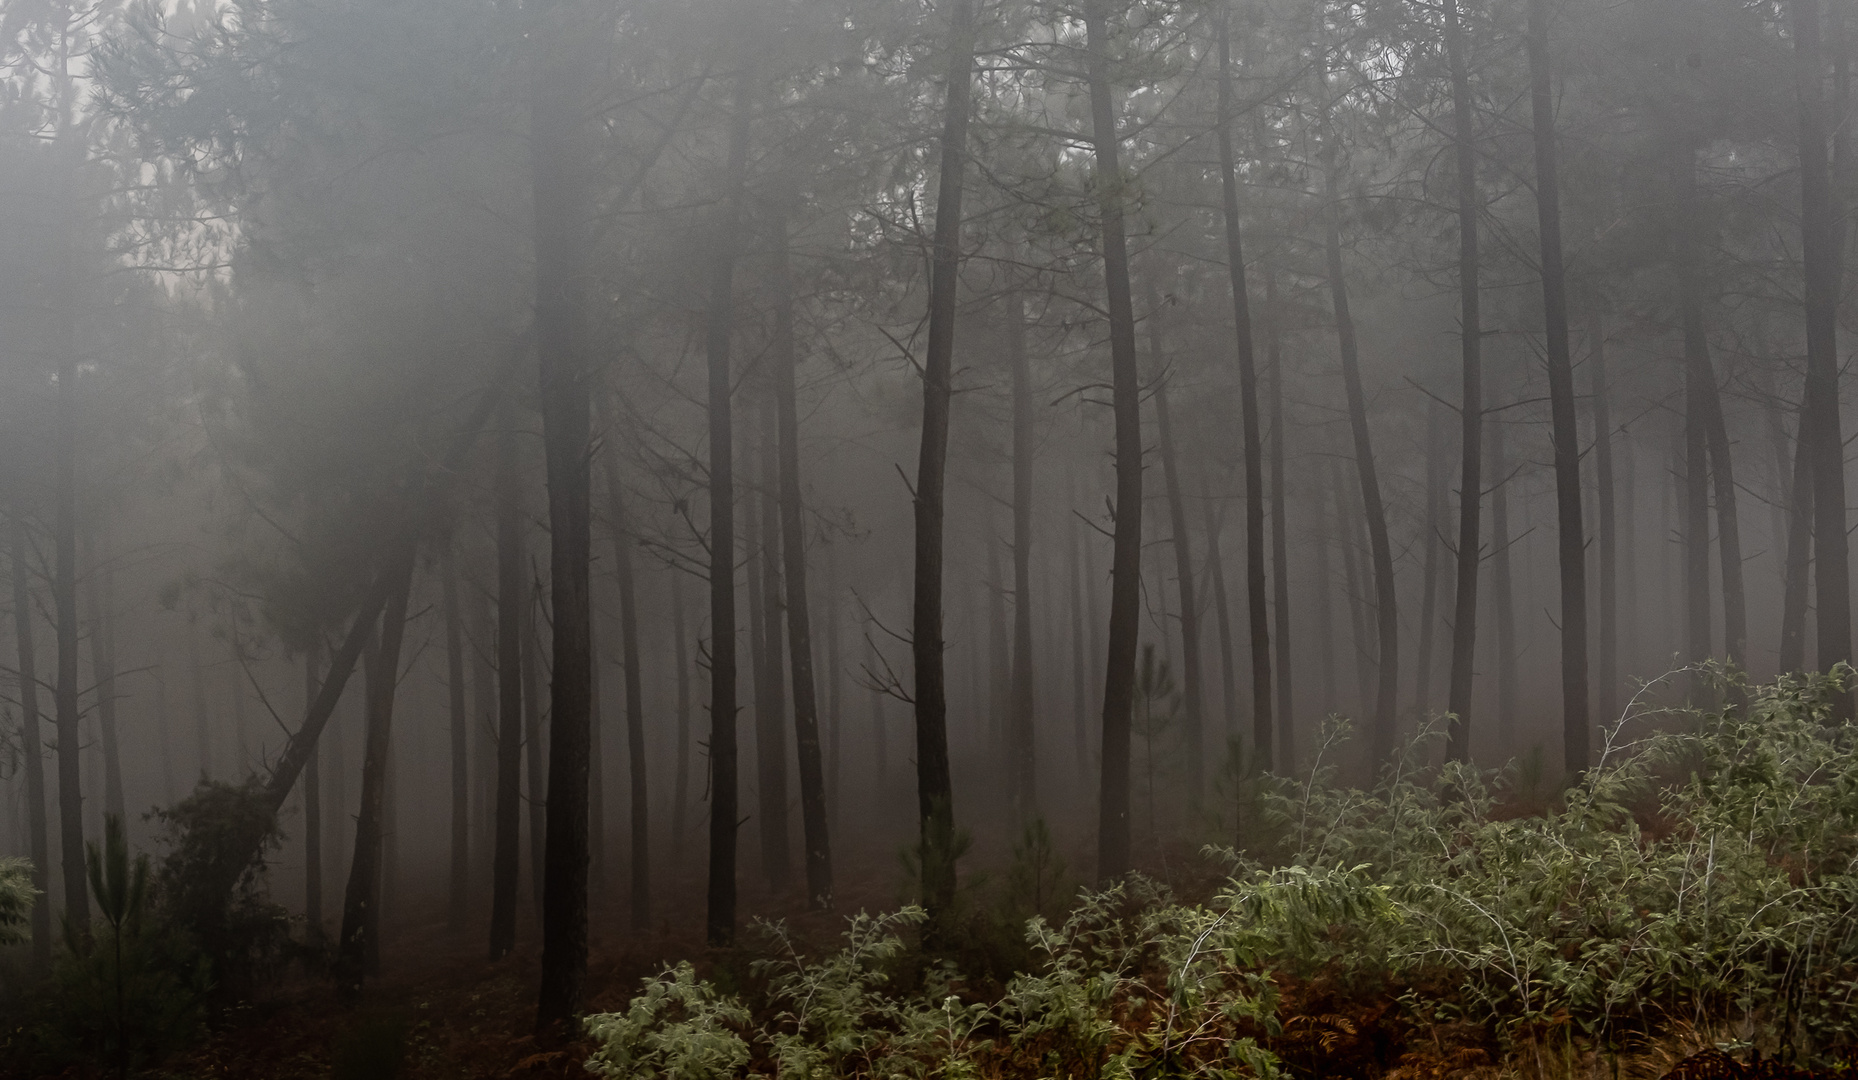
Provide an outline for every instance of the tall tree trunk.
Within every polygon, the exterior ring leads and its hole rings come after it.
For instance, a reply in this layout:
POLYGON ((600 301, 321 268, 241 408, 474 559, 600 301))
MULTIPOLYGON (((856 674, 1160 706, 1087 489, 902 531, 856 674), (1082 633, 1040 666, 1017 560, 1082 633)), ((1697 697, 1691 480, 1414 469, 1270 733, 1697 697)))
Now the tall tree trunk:
POLYGON ((778 499, 778 424, 775 398, 771 393, 762 401, 759 491, 754 495, 759 513, 758 560, 762 573, 761 627, 765 665, 765 702, 757 700, 757 739, 764 867, 772 891, 784 893, 792 876, 792 856, 790 840, 786 729, 787 679, 783 665, 788 649, 782 620, 787 601, 783 570, 778 499))
POLYGON ((931 919, 925 933, 932 944, 946 940, 952 928, 942 924, 954 904, 956 844, 948 748, 943 603, 945 483, 951 389, 951 366, 959 283, 962 202, 972 84, 975 0, 950 0, 945 97, 932 256, 926 351, 923 366, 923 419, 914 500, 914 550, 912 640, 919 823, 919 862, 923 901, 931 919))
POLYGON ((1497 709, 1496 740, 1499 759, 1507 758, 1512 751, 1519 688, 1517 666, 1512 538, 1509 522, 1508 484, 1510 471, 1506 450, 1506 433, 1502 422, 1485 425, 1493 484, 1490 490, 1492 534, 1493 605, 1497 623, 1497 709))
POLYGON ((351 868, 346 887, 342 925, 334 965, 338 991, 350 1001, 360 993, 370 954, 378 957, 379 931, 378 908, 388 756, 400 650, 405 625, 412 567, 408 561, 382 615, 377 645, 368 651, 366 676, 367 726, 360 807, 357 816, 351 868))
POLYGON ((1398 614, 1391 546, 1367 420, 1365 396, 1360 374, 1355 328, 1349 307, 1340 240, 1338 141, 1331 127, 1326 51, 1318 60, 1322 137, 1321 155, 1324 174, 1324 231, 1325 257, 1361 497, 1368 536, 1375 594, 1378 683, 1370 732, 1370 754, 1377 767, 1391 757, 1395 738, 1398 680, 1398 614))
POLYGON ((1271 648, 1265 561, 1265 503, 1257 371, 1254 361, 1252 323, 1238 213, 1237 180, 1231 133, 1232 107, 1229 35, 1230 3, 1222 5, 1218 23, 1219 73, 1218 98, 1219 150, 1228 275, 1233 306, 1237 361, 1239 370, 1246 497, 1246 574, 1252 684, 1253 767, 1262 773, 1274 769, 1271 648))
POLYGON ((53 935, 50 902, 50 860, 44 756, 45 743, 41 732, 31 596, 26 558, 28 548, 25 527, 16 507, 9 534, 14 628, 16 637, 16 684, 21 714, 21 735, 27 791, 27 817, 32 886, 34 891, 31 919, 34 965, 41 973, 49 969, 52 958, 53 935))
MULTIPOLYGON (((642 662, 639 641, 636 587, 630 549, 636 541, 614 459, 615 452, 610 443, 602 462, 612 516, 612 539, 619 596, 622 661, 624 669, 629 792, 629 911, 631 928, 636 931, 648 930, 652 916, 651 908, 649 802, 649 768, 646 760, 642 662)), ((679 605, 674 616, 680 651, 682 647, 682 611, 679 605)), ((683 769, 680 765, 678 779, 682 788, 683 769)), ((678 792, 680 804, 684 793, 678 792)))
POLYGON ((1483 425, 1480 264, 1478 227, 1481 201, 1477 186, 1475 122, 1462 24, 1456 0, 1445 0, 1445 36, 1452 84, 1454 153, 1456 158, 1461 340, 1461 361, 1459 517, 1456 544, 1452 651, 1448 688, 1448 711, 1451 716, 1448 753, 1454 761, 1469 762, 1475 667, 1479 572, 1482 557, 1481 528, 1483 425))
POLYGON ((1116 482, 1111 605, 1103 705, 1098 880, 1106 883, 1122 877, 1131 867, 1130 798, 1130 743, 1140 611, 1140 567, 1142 524, 1142 440, 1140 416, 1140 386, 1124 221, 1124 186, 1113 98, 1107 0, 1087 0, 1084 8, 1088 51, 1087 64, 1111 356, 1116 482))
MULTIPOLYGON (((321 943, 324 934, 323 911, 323 870, 321 788, 319 769, 320 752, 312 752, 304 768, 305 920, 312 943, 321 943)), ((319 693, 320 643, 313 642, 305 653, 304 660, 306 711, 319 693)))
POLYGON ((1274 759, 1279 773, 1288 774, 1296 767, 1297 755, 1291 674, 1289 568, 1287 548, 1285 421, 1283 402, 1284 372, 1277 307, 1276 278, 1270 267, 1264 267, 1267 367, 1270 374, 1270 430, 1272 551, 1277 725, 1274 759))
POLYGON ((93 678, 104 768, 105 815, 126 819, 119 737, 114 654, 113 571, 98 559, 94 536, 88 530, 83 541, 85 559, 91 578, 85 591, 91 635, 90 643, 93 678))
POLYGON ((843 799, 841 780, 842 706, 843 679, 840 589, 837 554, 829 545, 825 553, 827 564, 827 579, 822 604, 826 613, 828 702, 827 709, 828 745, 826 767, 826 796, 828 803, 828 837, 839 828, 843 799))
POLYGON ((1617 521, 1612 422, 1610 412, 1610 384, 1606 364, 1605 333, 1598 301, 1589 304, 1586 321, 1589 344, 1595 466, 1598 501, 1597 511, 1599 584, 1598 603, 1598 664, 1596 701, 1601 722, 1610 724, 1618 720, 1618 686, 1617 521))
POLYGON ((541 605, 542 583, 532 577, 527 583, 529 598, 524 607, 521 638, 524 655, 521 669, 524 719, 524 759, 527 794, 524 804, 527 811, 531 893, 537 918, 541 918, 545 883, 547 785, 545 772, 549 706, 544 704, 541 687, 542 677, 547 674, 542 657, 540 627, 548 624, 547 613, 538 622, 537 615, 541 605))
MULTIPOLYGON (((1685 365, 1685 412, 1683 424, 1684 469, 1682 473, 1685 601, 1686 621, 1685 661, 1697 664, 1710 658, 1712 642, 1712 612, 1709 582, 1709 555, 1710 547, 1706 407, 1701 383, 1705 377, 1687 357, 1685 365)), ((1699 695, 1703 685, 1700 676, 1694 680, 1699 695)))
MULTIPOLYGON (((1813 486, 1814 555, 1817 665, 1823 672, 1852 657, 1848 546, 1845 524, 1845 486, 1838 383, 1837 322, 1841 285, 1844 230, 1827 150, 1828 129, 1824 99, 1825 58, 1822 50, 1819 0, 1791 0, 1790 11, 1795 47, 1794 70, 1800 121, 1801 229, 1804 265, 1807 362, 1800 438, 1810 439, 1813 486)), ((1854 714, 1850 689, 1835 697, 1835 719, 1849 719, 1854 714)), ((1847 121, 1839 119, 1841 137, 1847 121)))
MULTIPOLYGON (((1082 525, 1070 519, 1077 513, 1073 509, 1066 519, 1071 624, 1073 735, 1079 791, 1086 787, 1089 779, 1088 726, 1087 714, 1089 709, 1087 665, 1088 650, 1086 632, 1087 614, 1084 601, 1082 560, 1080 551, 1079 534, 1082 525)), ((1075 483, 1070 488, 1075 503, 1075 483)))
POLYGON ((1331 458, 1331 490, 1334 501, 1335 527, 1343 563, 1343 578, 1345 597, 1350 613, 1352 653, 1357 685, 1357 709, 1364 714, 1372 705, 1375 683, 1375 653, 1371 652, 1369 622, 1364 606, 1364 574, 1361 568, 1361 527, 1350 506, 1340 458, 1331 458))
POLYGON ((213 778, 213 740, 205 684, 204 669, 199 650, 197 618, 190 613, 188 621, 188 655, 191 695, 195 720, 196 751, 199 764, 199 778, 204 781, 213 778))
POLYGON ((1780 673, 1799 672, 1805 668, 1805 631, 1813 533, 1813 500, 1814 486, 1812 443, 1806 432, 1809 414, 1804 406, 1800 409, 1791 462, 1786 504, 1787 528, 1783 578, 1783 598, 1778 665, 1780 673))
POLYGON ((1015 821, 1025 821, 1038 813, 1036 786, 1032 576, 1033 513, 1034 420, 1029 357, 1027 353, 1022 295, 1015 290, 1006 296, 1006 336, 1012 388, 1012 423, 1014 616, 1011 683, 1007 734, 1010 787, 1015 821))
MULTIPOLYGON (((466 704, 465 668, 462 620, 459 612, 456 567, 452 546, 448 544, 442 556, 441 575, 442 599, 446 638, 448 703, 450 720, 451 781, 450 862, 448 917, 453 929, 463 926, 470 890, 469 855, 470 778, 468 764, 469 720, 466 704)), ((309 698, 314 699, 313 676, 309 698)))
POLYGON ((785 582, 785 607, 800 792, 808 901, 817 910, 831 909, 833 888, 831 850, 827 818, 826 780, 822 755, 809 604, 804 513, 801 484, 797 398, 797 359, 793 325, 793 298, 788 256, 788 226, 784 213, 775 218, 775 332, 771 357, 777 441, 778 487, 778 521, 785 582))
POLYGON ((1331 548, 1345 544, 1338 518, 1328 530, 1321 527, 1326 516, 1330 490, 1330 470, 1318 463, 1312 465, 1311 488, 1315 495, 1318 528, 1312 544, 1315 580, 1318 592, 1315 603, 1318 668, 1322 715, 1326 718, 1337 711, 1338 681, 1336 658, 1340 651, 1334 623, 1334 570, 1331 559, 1331 548))
POLYGON ((671 580, 671 601, 673 614, 674 656, 676 691, 676 728, 675 769, 672 814, 672 850, 674 859, 681 863, 689 792, 688 788, 691 714, 688 644, 685 608, 682 596, 681 571, 673 570, 671 580))
POLYGON ((732 946, 736 927, 736 859, 738 822, 737 695, 733 449, 730 352, 733 323, 733 279, 751 121, 750 96, 752 73, 737 75, 729 140, 725 206, 711 241, 712 262, 706 323, 708 458, 710 517, 709 553, 710 625, 710 809, 708 879, 706 899, 706 939, 711 946, 732 946))
POLYGON ((55 694, 61 859, 61 867, 65 896, 65 919, 69 931, 82 939, 89 935, 89 907, 85 865, 80 764, 81 744, 78 675, 79 628, 77 610, 75 493, 75 361, 67 344, 60 352, 56 397, 58 429, 55 441, 56 470, 53 592, 57 654, 55 694))
MULTIPOLYGON (((1197 596, 1194 584, 1193 557, 1167 390, 1171 376, 1161 334, 1161 304, 1151 272, 1145 282, 1146 300, 1150 310, 1146 320, 1162 465, 1180 604, 1179 623, 1182 645, 1182 713, 1187 784, 1185 793, 1191 805, 1203 798, 1205 753, 1203 689, 1197 596)), ((1268 751, 1268 742, 1254 745, 1255 752, 1268 751)))
POLYGON ((1560 217, 1557 154, 1549 44, 1547 0, 1530 0, 1527 11, 1527 49, 1532 87, 1532 107, 1538 231, 1557 504, 1564 771, 1570 779, 1583 773, 1589 765, 1590 718, 1585 547, 1580 470, 1580 450, 1570 347, 1560 217))
POLYGON ((1213 496, 1207 489, 1203 472, 1201 487, 1203 518, 1208 547, 1208 588, 1211 593, 1220 657, 1222 698, 1225 738, 1237 738, 1239 726, 1239 702, 1233 648, 1231 618, 1223 569, 1221 526, 1224 506, 1215 508, 1213 496))
POLYGON ((496 659, 498 702, 498 739, 489 953, 493 962, 509 954, 515 946, 517 897, 520 874, 520 830, 523 741, 524 737, 524 660, 522 612, 530 600, 524 570, 520 482, 516 459, 515 411, 507 405, 500 413, 494 496, 497 540, 496 659))
POLYGON ((1422 590, 1422 604, 1415 676, 1415 711, 1424 722, 1430 703, 1434 635, 1437 621, 1438 570, 1444 499, 1443 480, 1445 449, 1443 445, 1443 425, 1436 401, 1429 405, 1427 423, 1426 511, 1422 541, 1425 550, 1422 590))
POLYGON ((592 658, 591 673, 588 803, 589 887, 592 894, 604 891, 608 845, 606 830, 605 766, 602 667, 597 617, 591 626, 589 651, 592 658))

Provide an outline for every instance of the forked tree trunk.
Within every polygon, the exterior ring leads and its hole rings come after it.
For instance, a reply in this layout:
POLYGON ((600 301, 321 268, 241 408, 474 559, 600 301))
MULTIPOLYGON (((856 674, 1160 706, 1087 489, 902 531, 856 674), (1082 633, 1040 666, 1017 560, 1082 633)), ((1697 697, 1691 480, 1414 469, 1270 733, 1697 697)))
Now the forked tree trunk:
MULTIPOLYGON (((441 567, 442 599, 446 638, 448 703, 450 720, 451 781, 450 862, 448 915, 451 925, 455 928, 463 926, 470 890, 469 855, 469 771, 468 764, 469 720, 466 701, 463 631, 459 609, 455 561, 452 547, 448 545, 443 555, 441 567)), ((309 699, 314 700, 314 674, 306 668, 310 682, 309 699)), ((307 790, 314 790, 313 782, 307 790)))
POLYGON ((359 995, 371 954, 378 959, 380 925, 378 915, 388 755, 391 741, 391 725, 400 650, 405 625, 412 566, 408 561, 382 615, 378 641, 368 652, 366 668, 367 726, 360 805, 356 821, 354 848, 345 893, 343 917, 334 965, 338 992, 349 1001, 359 995))
POLYGON ((497 545, 496 651, 498 734, 489 948, 490 960, 500 960, 514 949, 516 929, 516 908, 520 871, 521 776, 524 733, 522 611, 530 598, 525 581, 519 478, 515 454, 515 410, 506 406, 500 412, 494 497, 497 545))
POLYGON ((34 966, 41 972, 49 970, 52 959, 53 934, 50 900, 50 862, 43 738, 40 721, 32 613, 33 609, 26 558, 28 546, 23 522, 16 507, 9 534, 14 629, 16 637, 16 685, 21 713, 21 737, 28 804, 26 809, 31 865, 31 883, 34 891, 31 921, 34 966))
POLYGON ((1034 426, 1030 365, 1026 344, 1022 295, 1015 290, 1006 297, 1006 332, 1012 391, 1012 451, 1014 538, 1013 542, 1014 612, 1011 684, 1007 717, 1007 744, 1013 816, 1016 822, 1028 820, 1038 813, 1034 733, 1035 720, 1032 586, 1034 426))
POLYGON ((1560 587, 1560 628, 1564 774, 1571 779, 1588 768, 1590 733, 1586 570, 1578 427, 1570 346, 1560 216, 1555 116, 1549 48, 1547 0, 1530 0, 1527 11, 1527 52, 1531 75, 1534 155, 1539 246, 1557 508, 1557 545, 1560 587))
MULTIPOLYGON (((1833 184, 1833 168, 1827 152, 1828 127, 1824 99, 1824 69, 1819 0, 1794 0, 1789 4, 1795 46, 1794 69, 1800 120, 1801 229, 1804 266, 1807 361, 1800 436, 1809 452, 1813 482, 1813 524, 1817 666, 1822 672, 1851 657, 1851 625, 1842 430, 1839 403, 1839 362, 1837 354, 1837 320, 1841 284, 1844 228, 1833 184)), ((1852 693, 1835 695, 1834 719, 1845 720, 1853 716, 1852 693)), ((1841 145, 1847 120, 1840 116, 1841 145)))
POLYGON ((1205 746, 1203 723, 1204 711, 1198 609, 1191 539, 1180 478, 1180 470, 1167 391, 1170 377, 1162 336, 1160 302, 1152 273, 1145 282, 1145 298, 1150 309, 1146 320, 1159 438, 1159 445, 1180 603, 1179 623, 1182 646, 1182 711, 1188 803, 1196 803, 1203 797, 1205 746))
POLYGON ((1326 52, 1318 61, 1324 195, 1324 234, 1325 256, 1363 512, 1368 535, 1375 599, 1377 680, 1369 738, 1370 756, 1376 767, 1391 758, 1394 745, 1399 671, 1397 595, 1388 529, 1367 419, 1365 393, 1361 380, 1355 328, 1350 311, 1340 242, 1338 141, 1331 126, 1326 52))
POLYGON ((1448 713, 1452 716, 1447 753, 1454 761, 1469 762, 1475 667, 1479 572, 1482 557, 1481 528, 1483 425, 1480 264, 1478 227, 1481 202, 1477 186, 1475 123, 1462 25, 1457 0, 1445 0, 1445 38, 1451 75, 1457 184, 1461 349, 1459 517, 1455 558, 1452 653, 1448 681, 1448 713))
POLYGON ((1247 613, 1251 655, 1253 768, 1261 773, 1274 770, 1271 649, 1265 561, 1265 504, 1257 372, 1254 360, 1252 321, 1238 214, 1237 180, 1231 133, 1232 107, 1229 35, 1230 3, 1222 5, 1218 26, 1219 63, 1218 114, 1222 201, 1229 283, 1233 307, 1237 363, 1239 369, 1245 480, 1247 613))
POLYGON ((752 73, 745 72, 737 76, 729 141, 724 210, 713 232, 706 333, 709 507, 710 675, 710 810, 706 937, 711 947, 733 945, 736 925, 736 863, 738 816, 736 715, 737 697, 733 443, 730 395, 733 388, 730 357, 733 322, 733 279, 751 121, 750 92, 752 73))
POLYGON ((1106 296, 1109 319, 1116 476, 1111 605, 1103 703, 1099 835, 1097 877, 1104 884, 1122 877, 1131 868, 1130 777, 1131 729, 1140 610, 1140 568, 1142 525, 1142 439, 1140 417, 1140 386, 1124 221, 1124 182, 1113 98, 1107 0, 1087 0, 1084 9, 1088 48, 1087 65, 1106 296))
POLYGON ((948 747, 943 602, 945 483, 951 389, 951 372, 957 300, 963 188, 971 98, 974 43, 974 0, 951 0, 944 89, 945 95, 931 269, 927 342, 923 365, 923 416, 915 491, 912 640, 918 805, 920 827, 918 852, 923 903, 930 917, 924 934, 931 945, 946 941, 954 928, 943 923, 954 905, 956 844, 948 747))
POLYGON ((779 528, 785 575, 786 618, 799 778, 808 901, 815 910, 830 910, 833 899, 833 879, 824 769, 822 758, 807 577, 804 511, 801 486, 797 398, 797 359, 793 325, 793 300, 788 255, 787 219, 782 212, 774 220, 775 333, 771 355, 777 436, 779 528))

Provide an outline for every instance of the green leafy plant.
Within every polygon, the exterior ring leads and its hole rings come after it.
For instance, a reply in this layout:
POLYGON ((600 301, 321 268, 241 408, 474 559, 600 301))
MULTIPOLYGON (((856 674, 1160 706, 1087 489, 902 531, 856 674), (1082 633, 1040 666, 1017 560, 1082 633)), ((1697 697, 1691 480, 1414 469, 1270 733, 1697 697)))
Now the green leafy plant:
POLYGON ((28 924, 37 891, 31 884, 32 865, 26 858, 0 858, 0 946, 20 944, 29 938, 28 924))

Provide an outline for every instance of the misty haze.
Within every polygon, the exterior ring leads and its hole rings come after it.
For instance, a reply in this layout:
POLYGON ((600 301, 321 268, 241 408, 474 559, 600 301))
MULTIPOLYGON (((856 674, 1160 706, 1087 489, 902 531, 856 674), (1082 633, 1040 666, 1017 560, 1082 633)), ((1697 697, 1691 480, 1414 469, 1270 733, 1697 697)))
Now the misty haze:
POLYGON ((1858 199, 1855 0, 0 0, 0 1077, 1355 1078, 1362 1080, 1822 1077, 1858 1072, 1858 765, 1849 532, 1858 523, 1848 210, 1858 199))

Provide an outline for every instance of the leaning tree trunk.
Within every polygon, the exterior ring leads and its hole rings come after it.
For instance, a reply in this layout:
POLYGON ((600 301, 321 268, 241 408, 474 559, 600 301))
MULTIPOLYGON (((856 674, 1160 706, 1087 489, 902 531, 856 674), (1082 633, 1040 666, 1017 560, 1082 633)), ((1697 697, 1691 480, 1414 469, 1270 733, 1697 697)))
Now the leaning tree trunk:
POLYGON ((1012 424, 1014 617, 1011 680, 1007 718, 1009 789, 1015 821, 1026 821, 1037 813, 1034 725, 1035 715, 1031 578, 1034 441, 1033 404, 1022 295, 1011 290, 1006 297, 1006 332, 1012 391, 1012 424))
MULTIPOLYGON (((622 662, 625 675, 625 698, 629 793, 629 924, 634 931, 648 930, 651 920, 649 797, 649 770, 645 755, 645 725, 636 590, 631 554, 635 539, 614 460, 615 451, 610 442, 602 463, 612 517, 612 539, 619 596, 622 662)), ((682 610, 675 617, 681 647, 682 610)))
MULTIPOLYGON (((1851 657, 1848 545, 1845 527, 1845 487, 1838 384, 1837 327, 1844 231, 1833 187, 1832 165, 1828 158, 1819 0, 1791 0, 1790 9, 1795 47, 1794 69, 1800 121, 1801 227, 1804 267, 1807 364, 1800 436, 1812 466, 1817 665, 1822 672, 1851 657)), ((1850 719, 1853 713, 1852 696, 1849 692, 1835 696, 1835 719, 1850 719)))
POLYGON ((736 927, 736 858, 738 834, 738 766, 736 728, 737 697, 734 494, 730 348, 733 323, 733 279, 749 139, 751 74, 737 76, 729 141, 724 208, 713 235, 706 332, 709 508, 710 512, 709 567, 711 643, 710 654, 710 810, 706 937, 711 946, 732 946, 736 927))
POLYGON ((948 747, 943 602, 945 492, 952 362, 959 271, 963 183, 971 105, 974 40, 974 0, 951 0, 943 123, 931 269, 927 343, 923 366, 923 417, 915 491, 912 641, 919 822, 919 861, 923 903, 930 915, 926 935, 931 944, 947 941, 953 928, 943 923, 954 905, 956 844, 948 747))
POLYGON ((1116 477, 1111 606, 1103 701, 1098 880, 1106 883, 1122 877, 1131 867, 1130 796, 1130 746, 1140 611, 1140 569, 1142 522, 1142 441, 1140 417, 1140 384, 1124 222, 1123 185, 1110 70, 1107 0, 1088 0, 1084 8, 1088 50, 1087 65, 1106 296, 1109 319, 1116 477))
POLYGON ((1475 126, 1463 32, 1456 0, 1445 0, 1446 43, 1451 74, 1457 185, 1461 343, 1461 361, 1459 518, 1457 534, 1452 646, 1447 708, 1451 717, 1448 754, 1454 761, 1469 762, 1475 666, 1479 571, 1482 556, 1481 529, 1483 422, 1480 268, 1478 225, 1480 209, 1476 165, 1475 126))
POLYGON ((405 627, 412 566, 408 561, 383 613, 377 646, 369 651, 367 679, 367 729, 360 800, 350 872, 346 886, 342 926, 333 967, 338 989, 345 999, 353 1000, 360 993, 369 953, 378 956, 379 932, 378 905, 388 756, 400 650, 405 627))
MULTIPOLYGON (((469 724, 466 701, 463 631, 459 609, 456 567, 452 546, 448 544, 442 556, 441 571, 442 599, 446 648, 449 719, 451 791, 450 810, 450 860, 448 918, 453 929, 464 923, 470 888, 469 861, 469 777, 468 758, 469 724)), ((314 697, 312 673, 310 698, 314 697)))
POLYGON ((1219 14, 1218 144, 1228 273, 1234 316, 1237 364, 1239 369, 1246 498, 1246 584, 1252 674, 1253 768, 1264 773, 1274 769, 1271 648, 1265 561, 1265 506, 1257 374, 1254 361, 1252 323, 1238 212, 1237 181, 1231 132, 1232 110, 1229 34, 1230 3, 1219 14))
POLYGON ((1190 805, 1202 798, 1204 787, 1203 679, 1199 633, 1198 596, 1194 586, 1193 557, 1167 390, 1169 373, 1160 327, 1160 302, 1152 273, 1147 276, 1145 299, 1150 309, 1146 321, 1158 424, 1159 445, 1180 601, 1179 621, 1183 652, 1182 717, 1185 729, 1183 736, 1187 780, 1186 793, 1190 805))
POLYGON ((788 260, 788 225, 783 213, 774 222, 775 334, 771 353, 778 440, 778 503, 785 584, 786 618, 799 775, 808 900, 815 910, 828 910, 832 907, 833 881, 809 605, 804 514, 801 485, 792 290, 788 260))
POLYGON ((1580 450, 1568 326, 1564 262, 1562 253, 1556 142, 1547 20, 1547 0, 1529 0, 1527 19, 1527 49, 1531 80, 1538 235, 1545 322, 1545 338, 1557 504, 1564 771, 1572 779, 1588 768, 1590 732, 1585 547, 1580 474, 1580 450))
POLYGON ((1369 742, 1371 759, 1377 767, 1391 758, 1394 746, 1399 673, 1397 598, 1390 540, 1367 420, 1365 394, 1361 380, 1355 328, 1350 311, 1340 242, 1338 142, 1330 124, 1326 53, 1318 62, 1322 139, 1321 155, 1324 174, 1324 235, 1325 257, 1361 497, 1368 535, 1375 593, 1378 682, 1369 742))
POLYGON ((49 881, 50 863, 43 739, 41 732, 32 615, 33 607, 26 560, 28 546, 23 522, 16 506, 10 534, 11 577, 17 664, 16 683, 21 714, 21 735, 28 804, 29 854, 32 862, 31 881, 34 892, 31 919, 34 966, 42 972, 51 967, 53 939, 49 881))
POLYGON ((500 413, 494 496, 497 540, 496 661, 498 702, 498 737, 489 955, 493 962, 509 954, 515 946, 517 897, 520 875, 521 776, 524 732, 522 613, 529 596, 523 571, 524 557, 522 532, 520 482, 515 455, 515 410, 506 406, 500 413))

